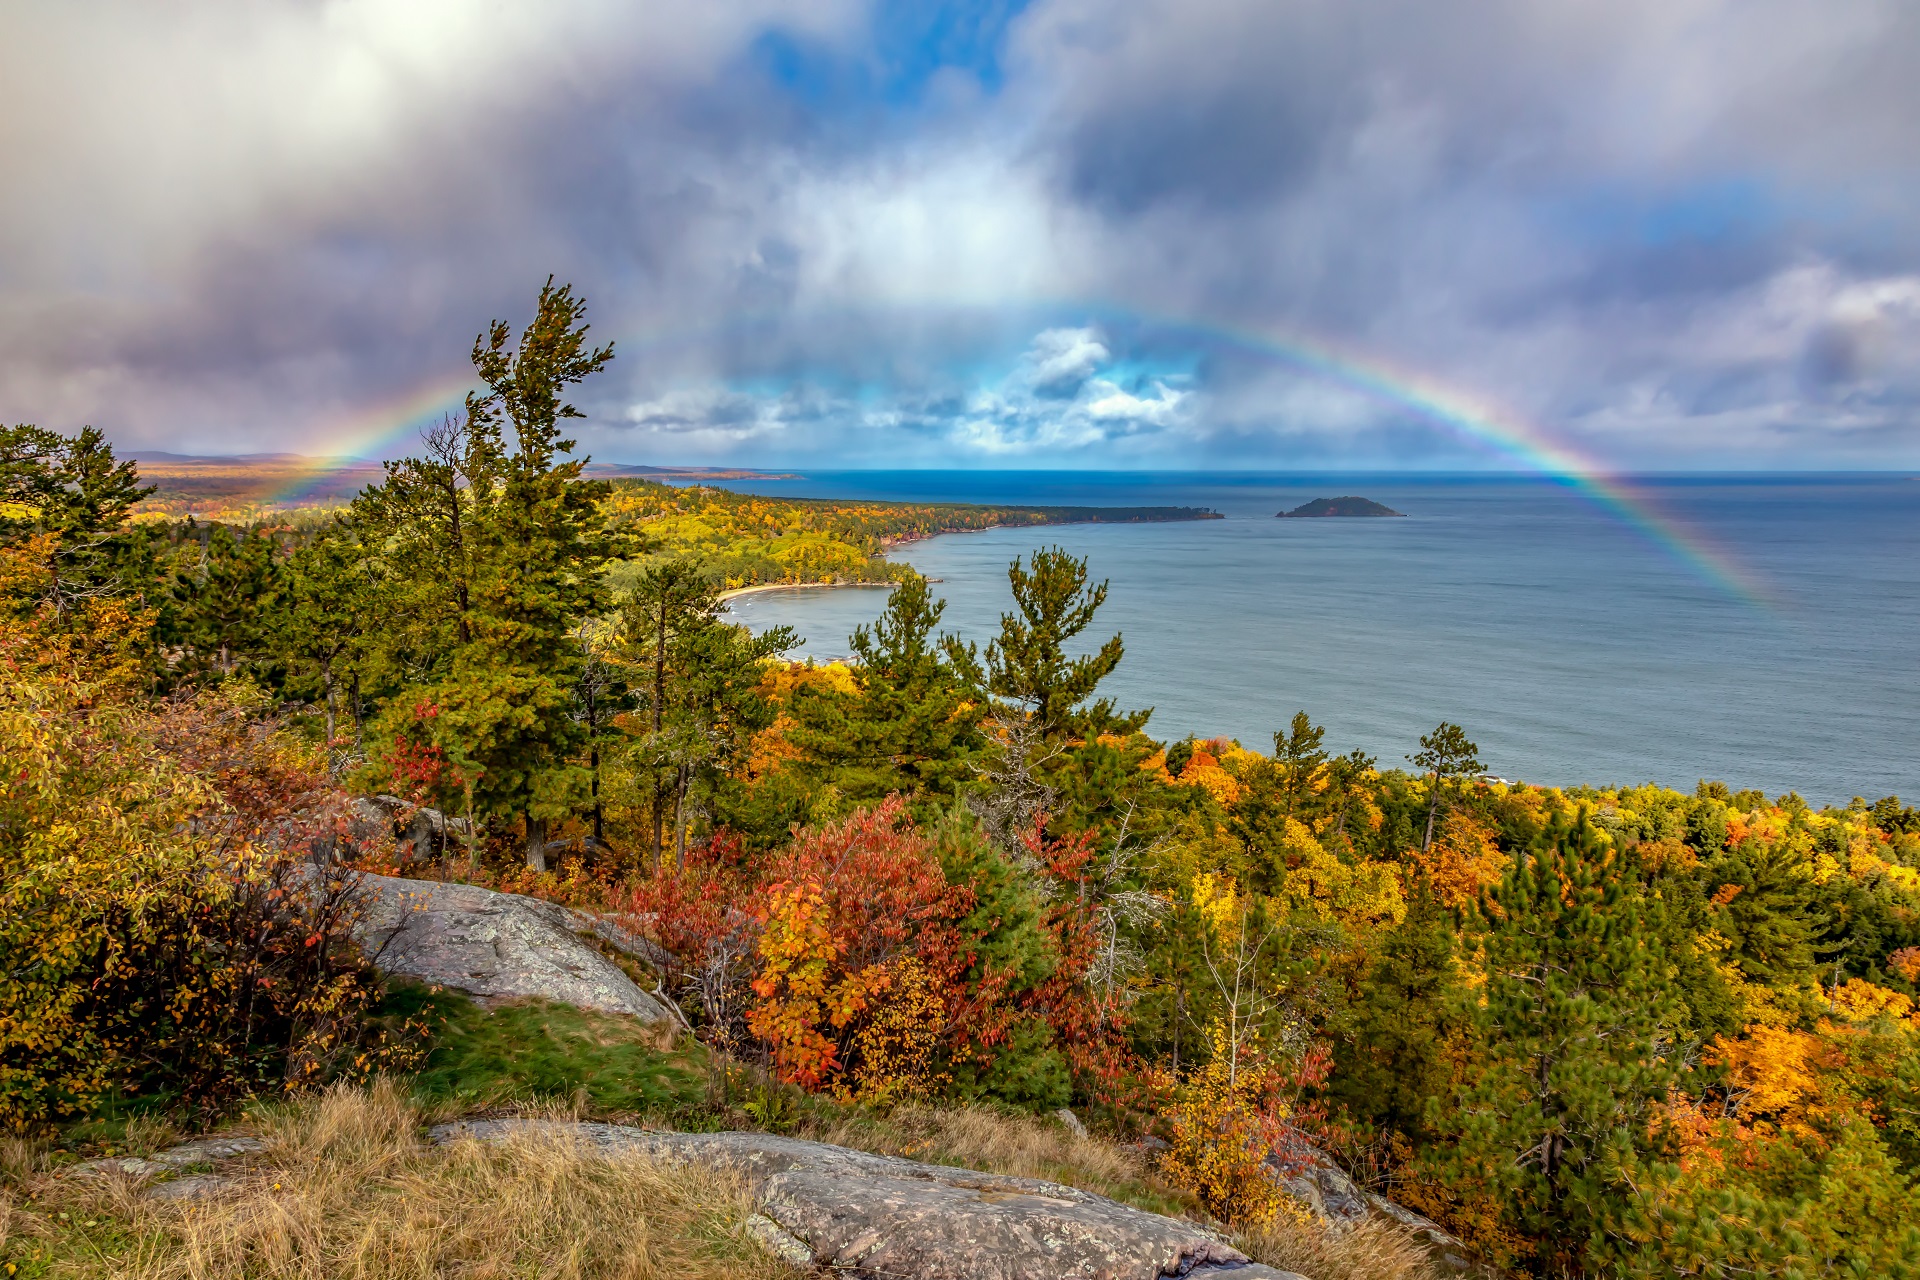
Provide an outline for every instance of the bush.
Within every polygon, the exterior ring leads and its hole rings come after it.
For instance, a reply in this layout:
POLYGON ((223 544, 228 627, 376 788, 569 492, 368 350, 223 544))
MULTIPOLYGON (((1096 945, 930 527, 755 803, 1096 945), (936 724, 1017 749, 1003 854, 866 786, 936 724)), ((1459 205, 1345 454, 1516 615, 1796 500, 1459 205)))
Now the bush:
POLYGON ((357 903, 345 882, 314 871, 313 855, 336 837, 345 816, 321 774, 264 720, 244 692, 179 699, 144 710, 116 700, 97 686, 55 674, 12 680, 0 694, 0 766, 10 783, 0 802, 0 1127, 24 1128, 87 1112, 110 1092, 157 1095, 186 1104, 213 1105, 266 1088, 293 1087, 374 1063, 359 1035, 360 1017, 376 993, 348 938, 357 903))

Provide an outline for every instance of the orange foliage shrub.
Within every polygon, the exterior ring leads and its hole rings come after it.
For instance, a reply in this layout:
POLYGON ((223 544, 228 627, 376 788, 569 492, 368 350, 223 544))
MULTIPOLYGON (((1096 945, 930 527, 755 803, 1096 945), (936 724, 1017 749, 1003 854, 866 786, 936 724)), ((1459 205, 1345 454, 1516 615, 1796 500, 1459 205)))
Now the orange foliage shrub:
POLYGON ((829 1082, 845 1069, 861 1028, 855 1021, 896 981, 892 961, 906 953, 919 927, 940 914, 948 896, 945 879, 929 841, 907 822, 905 803, 896 796, 874 809, 803 834, 777 859, 759 916, 762 926, 758 946, 761 969, 751 986, 761 1002, 746 1017, 749 1029, 769 1046, 776 1069, 783 1078, 813 1089, 829 1082))
POLYGON ((1910 947, 1899 948, 1889 956, 1888 965, 1909 982, 1920 982, 1920 947, 1910 947))

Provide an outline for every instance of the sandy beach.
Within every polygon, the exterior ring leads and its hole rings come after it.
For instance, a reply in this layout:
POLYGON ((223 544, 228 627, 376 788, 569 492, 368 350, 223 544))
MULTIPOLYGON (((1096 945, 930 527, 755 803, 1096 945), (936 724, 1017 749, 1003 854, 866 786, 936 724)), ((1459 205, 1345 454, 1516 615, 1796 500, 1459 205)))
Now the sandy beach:
POLYGON ((717 598, 722 603, 737 597, 758 593, 776 591, 851 588, 877 588, 892 589, 896 584, 892 582, 831 582, 827 583, 785 583, 763 584, 727 590, 719 594, 717 598))

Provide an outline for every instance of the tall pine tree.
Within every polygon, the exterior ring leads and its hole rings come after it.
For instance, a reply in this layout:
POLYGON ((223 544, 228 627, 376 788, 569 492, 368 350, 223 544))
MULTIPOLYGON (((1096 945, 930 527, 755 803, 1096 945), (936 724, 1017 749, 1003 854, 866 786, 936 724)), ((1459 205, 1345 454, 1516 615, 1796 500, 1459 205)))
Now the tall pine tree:
POLYGON ((952 798, 972 773, 970 762, 985 742, 979 726, 984 710, 969 688, 969 675, 947 656, 957 642, 933 635, 947 603, 933 598, 925 579, 915 574, 895 587, 882 614, 871 628, 861 625, 849 639, 855 661, 856 692, 847 695, 830 689, 803 689, 794 698, 795 727, 789 736, 816 769, 856 803, 871 803, 897 791, 927 803, 952 798))
MULTIPOLYGON (((1486 981, 1479 1072, 1458 1103, 1462 1132, 1448 1173, 1468 1186, 1494 1189, 1511 1223, 1542 1243, 1536 1267, 1545 1274, 1583 1274, 1587 1257, 1617 1231, 1633 1200, 1627 1175, 1653 1155, 1652 1111, 1676 1077, 1670 1054, 1680 1013, 1668 959, 1659 947, 1661 904, 1644 896, 1624 854, 1607 846, 1583 811, 1574 821, 1558 817, 1485 897, 1483 945, 1486 981)), ((1438 1127, 1449 1123, 1436 1109, 1429 1117, 1438 1127)))

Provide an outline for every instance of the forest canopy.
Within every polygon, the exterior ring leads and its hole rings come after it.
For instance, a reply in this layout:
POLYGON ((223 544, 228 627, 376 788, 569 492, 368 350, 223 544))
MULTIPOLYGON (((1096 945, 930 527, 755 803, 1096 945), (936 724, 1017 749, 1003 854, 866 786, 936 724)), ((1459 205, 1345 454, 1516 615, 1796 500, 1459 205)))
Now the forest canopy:
POLYGON ((1431 1217, 1495 1265, 1536 1275, 1896 1275, 1920 1265, 1920 813, 1891 796, 1829 808, 1725 785, 1551 788, 1488 778, 1467 727, 1442 723, 1392 763, 1338 748, 1304 710, 1262 742, 1154 738, 1151 714, 1101 694, 1127 649, 1103 628, 1096 566, 1045 545, 1008 566, 1009 608, 984 649, 945 633, 936 585, 876 556, 889 542, 1008 511, 792 501, 587 477, 567 435, 571 389, 614 357, 591 342, 581 299, 549 282, 524 330, 490 325, 471 352, 483 389, 341 511, 254 527, 131 520, 144 486, 98 433, 0 428, 0 762, 11 780, 0 825, 0 1125, 31 1129, 90 1114, 112 1097, 158 1095, 205 1107, 407 1063, 372 1017, 380 986, 348 938, 355 866, 542 895, 617 919, 658 949, 658 985, 703 1042, 799 1088, 871 1108, 969 1098, 1032 1111, 1072 1105, 1112 1132, 1155 1136, 1164 1173, 1221 1221, 1255 1223, 1280 1211, 1269 1170, 1321 1149, 1365 1185, 1431 1217), (842 664, 792 663, 785 629, 755 635, 727 618, 719 595, 740 584, 877 571, 898 584, 842 664), (439 842, 409 850, 344 840, 340 816, 357 795, 441 815, 439 842))

